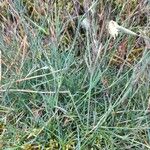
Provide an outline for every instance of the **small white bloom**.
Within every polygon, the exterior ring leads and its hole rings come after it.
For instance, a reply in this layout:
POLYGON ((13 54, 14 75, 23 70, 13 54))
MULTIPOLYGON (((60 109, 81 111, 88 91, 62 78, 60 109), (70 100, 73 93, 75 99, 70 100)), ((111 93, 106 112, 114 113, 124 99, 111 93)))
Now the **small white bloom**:
POLYGON ((132 31, 122 26, 118 25, 115 21, 111 20, 108 25, 108 30, 110 34, 110 35, 114 37, 114 40, 118 35, 119 31, 127 34, 135 36, 139 36, 139 35, 132 31))
POLYGON ((87 30, 89 30, 90 26, 90 22, 88 18, 84 18, 82 22, 81 23, 82 27, 86 29, 87 30))
POLYGON ((119 32, 118 27, 119 26, 115 21, 111 20, 108 25, 108 30, 111 36, 115 39, 118 35, 119 32))
MULTIPOLYGON (((140 37, 145 39, 143 40, 147 40, 144 42, 149 42, 150 44, 150 38, 144 35, 141 35, 134 32, 129 29, 126 28, 117 24, 115 21, 111 20, 108 24, 108 30, 111 36, 115 39, 118 35, 119 31, 129 35, 140 37)), ((149 43, 148 46, 149 48, 149 43)))

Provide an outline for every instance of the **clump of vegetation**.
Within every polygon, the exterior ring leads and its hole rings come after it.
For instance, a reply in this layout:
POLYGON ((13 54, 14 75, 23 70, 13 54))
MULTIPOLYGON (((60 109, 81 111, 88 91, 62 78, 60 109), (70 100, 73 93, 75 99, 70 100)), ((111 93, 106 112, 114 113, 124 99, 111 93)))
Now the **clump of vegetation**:
POLYGON ((119 24, 137 33, 148 37, 150 24, 149 19, 150 13, 149 2, 145 0, 109 0, 105 1, 91 0, 17 0, 5 0, 0 3, 0 51, 2 52, 1 61, 2 70, 1 71, 0 96, 1 100, 0 109, 0 132, 1 136, 0 149, 22 149, 26 150, 33 149, 64 149, 62 150, 85 149, 150 149, 149 136, 149 112, 150 108, 149 99, 149 57, 150 41, 138 36, 127 35, 120 33, 114 40, 109 34, 107 27, 109 21, 114 20, 119 24))

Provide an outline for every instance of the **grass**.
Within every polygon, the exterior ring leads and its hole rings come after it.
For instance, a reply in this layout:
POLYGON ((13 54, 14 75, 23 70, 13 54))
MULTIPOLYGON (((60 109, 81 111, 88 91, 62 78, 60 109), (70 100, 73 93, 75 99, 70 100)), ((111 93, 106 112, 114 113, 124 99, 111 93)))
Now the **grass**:
POLYGON ((149 88, 149 55, 148 47, 142 39, 126 35, 120 33, 116 40, 112 39, 109 34, 106 27, 108 21, 112 19, 124 26, 136 32, 145 30, 145 32, 149 37, 149 3, 145 1, 124 1, 114 0, 100 1, 96 0, 91 4, 87 2, 71 0, 69 1, 39 1, 41 0, 34 1, 22 0, 8 1, 4 0, 0 5, 0 20, 1 24, 0 49, 2 53, 2 76, 0 88, 1 95, 0 112, 0 149, 9 150, 30 150, 34 149, 53 150, 57 149, 68 150, 75 149, 82 150, 89 149, 97 150, 106 149, 110 150, 145 149, 150 149, 149 88), (89 15, 90 21, 90 28, 85 29, 81 24, 83 19, 89 15), (95 11, 95 14, 90 13, 95 11))

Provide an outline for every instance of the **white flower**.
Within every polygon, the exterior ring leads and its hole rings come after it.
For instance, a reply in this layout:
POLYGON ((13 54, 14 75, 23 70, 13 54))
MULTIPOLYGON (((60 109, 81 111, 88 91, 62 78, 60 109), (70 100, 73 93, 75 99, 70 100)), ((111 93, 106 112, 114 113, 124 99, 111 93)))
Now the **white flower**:
POLYGON ((82 22, 81 21, 81 26, 87 30, 89 30, 90 26, 90 22, 88 18, 84 18, 82 22))
POLYGON ((127 34, 135 36, 139 36, 139 35, 132 31, 122 26, 118 25, 115 21, 111 20, 108 25, 108 30, 111 36, 115 39, 118 35, 119 31, 120 31, 127 34))
POLYGON ((134 32, 129 29, 126 28, 117 24, 115 21, 111 20, 108 24, 108 30, 111 36, 115 39, 118 35, 119 31, 127 34, 130 35, 138 37, 144 38, 145 42, 149 42, 150 44, 150 38, 144 35, 141 35, 134 32))
POLYGON ((118 27, 119 26, 115 21, 111 20, 108 25, 108 30, 111 36, 115 39, 118 35, 119 30, 118 27))

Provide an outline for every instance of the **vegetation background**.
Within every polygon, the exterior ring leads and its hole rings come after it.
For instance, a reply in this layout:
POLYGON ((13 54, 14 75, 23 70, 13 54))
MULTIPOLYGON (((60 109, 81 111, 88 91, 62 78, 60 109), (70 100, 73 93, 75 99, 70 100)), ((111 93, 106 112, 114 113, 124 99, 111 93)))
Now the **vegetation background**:
POLYGON ((118 37, 114 40, 109 34, 107 28, 108 21, 113 20, 119 24, 137 33, 150 35, 150 2, 147 0, 2 0, 0 3, 0 49, 2 53, 1 59, 2 71, 1 69, 0 98, 0 149, 9 150, 35 150, 39 149, 48 150, 53 150, 57 149, 68 150, 75 149, 88 150, 129 150, 143 150, 150 149, 150 105, 149 101, 150 89, 149 83, 150 75, 149 69, 150 65, 149 53, 150 43, 140 38, 127 35, 120 33, 118 37))

